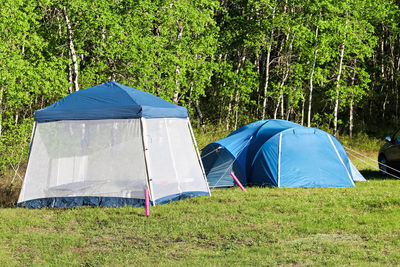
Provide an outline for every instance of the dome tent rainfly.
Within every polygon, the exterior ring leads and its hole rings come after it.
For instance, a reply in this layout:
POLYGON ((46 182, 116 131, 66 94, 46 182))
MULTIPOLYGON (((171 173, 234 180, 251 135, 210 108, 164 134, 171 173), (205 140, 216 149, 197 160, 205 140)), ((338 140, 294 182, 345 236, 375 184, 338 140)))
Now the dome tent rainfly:
MULTIPOLYGON (((233 132, 225 138, 207 145, 202 152, 202 160, 210 187, 220 187, 233 186, 234 182, 229 172, 233 171, 242 184, 284 187, 354 187, 354 178, 350 161, 343 147, 337 139, 328 133, 318 129, 305 127, 292 122, 281 120, 262 120, 244 126, 233 132)), ((357 178, 363 179, 362 175, 358 173, 357 178)))
POLYGON ((145 188, 149 189, 150 200, 153 205, 189 197, 210 194, 188 117, 186 108, 175 105, 153 95, 118 83, 114 81, 109 82, 73 93, 50 106, 35 112, 35 121, 27 170, 17 205, 31 208, 52 207, 69 207, 86 205, 101 206, 121 206, 125 205, 144 206, 145 188))

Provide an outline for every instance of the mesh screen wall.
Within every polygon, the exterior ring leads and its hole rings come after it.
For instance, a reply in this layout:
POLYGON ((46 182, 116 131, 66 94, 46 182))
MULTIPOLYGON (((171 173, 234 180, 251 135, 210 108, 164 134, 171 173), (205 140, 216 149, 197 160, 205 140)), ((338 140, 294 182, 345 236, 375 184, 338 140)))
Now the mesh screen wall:
POLYGON ((201 167, 199 163, 190 133, 187 119, 179 118, 159 118, 157 119, 144 119, 146 147, 148 150, 148 157, 149 175, 151 180, 154 199, 156 200, 163 197, 175 194, 194 191, 203 192, 208 192, 208 185, 204 178, 201 167))
POLYGON ((19 200, 21 202, 38 199, 70 197, 112 197, 121 198, 144 199, 144 190, 147 185, 146 162, 149 174, 152 196, 154 201, 177 195, 209 195, 209 190, 196 154, 189 128, 189 121, 185 118, 162 118, 146 119, 142 118, 142 126, 140 119, 79 120, 59 121, 43 123, 38 123, 33 140, 28 166, 19 200), (146 161, 143 145, 143 138, 146 145, 146 161))
POLYGON ((140 119, 114 119, 110 120, 83 120, 59 121, 44 123, 38 123, 33 140, 26 176, 20 196, 19 202, 41 198, 55 197, 88 196, 122 197, 143 199, 146 182, 146 175, 142 140, 140 119))

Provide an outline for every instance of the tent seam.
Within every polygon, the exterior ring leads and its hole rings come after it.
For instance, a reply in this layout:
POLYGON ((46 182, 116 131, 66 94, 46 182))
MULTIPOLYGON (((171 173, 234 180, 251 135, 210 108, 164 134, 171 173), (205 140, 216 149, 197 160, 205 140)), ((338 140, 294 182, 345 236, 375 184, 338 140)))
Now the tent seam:
POLYGON ((278 159, 278 189, 280 186, 280 179, 281 163, 281 153, 282 137, 282 131, 280 134, 279 140, 279 144, 278 159))
POLYGON ((328 137, 340 161, 345 169, 347 174, 350 179, 351 182, 353 186, 355 186, 354 182, 350 174, 341 157, 336 147, 333 142, 332 138, 327 134, 328 137))
POLYGON ((114 81, 112 81, 113 86, 114 85, 125 93, 133 103, 137 105, 142 107, 142 105, 141 105, 135 101, 127 91, 116 82, 114 81))

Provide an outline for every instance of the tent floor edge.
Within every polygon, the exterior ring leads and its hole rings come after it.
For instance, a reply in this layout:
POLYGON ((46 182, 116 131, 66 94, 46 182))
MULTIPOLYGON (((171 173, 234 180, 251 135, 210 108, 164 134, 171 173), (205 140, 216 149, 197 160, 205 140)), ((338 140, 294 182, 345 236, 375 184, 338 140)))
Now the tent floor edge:
POLYGON ((171 202, 178 201, 194 197, 201 196, 208 196, 212 195, 208 192, 200 191, 190 191, 188 192, 184 192, 168 196, 163 197, 155 200, 155 204, 166 204, 171 202))
POLYGON ((125 206, 140 207, 145 207, 145 199, 114 197, 90 196, 76 196, 72 197, 58 197, 42 198, 29 200, 22 202, 17 203, 17 207, 25 207, 30 209, 53 208, 53 207, 60 208, 68 208, 84 206, 101 207, 121 207, 125 206))

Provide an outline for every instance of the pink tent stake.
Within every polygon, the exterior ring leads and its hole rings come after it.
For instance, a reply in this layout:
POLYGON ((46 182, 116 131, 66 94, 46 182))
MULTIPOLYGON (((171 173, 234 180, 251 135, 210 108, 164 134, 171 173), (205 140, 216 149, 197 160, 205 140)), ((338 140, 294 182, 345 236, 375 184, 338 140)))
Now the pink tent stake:
POLYGON ((230 174, 238 185, 242 190, 242 191, 247 192, 246 190, 235 175, 231 170, 230 173, 230 174))
POLYGON ((146 217, 149 217, 149 197, 148 190, 149 189, 145 188, 145 201, 146 213, 146 217))

